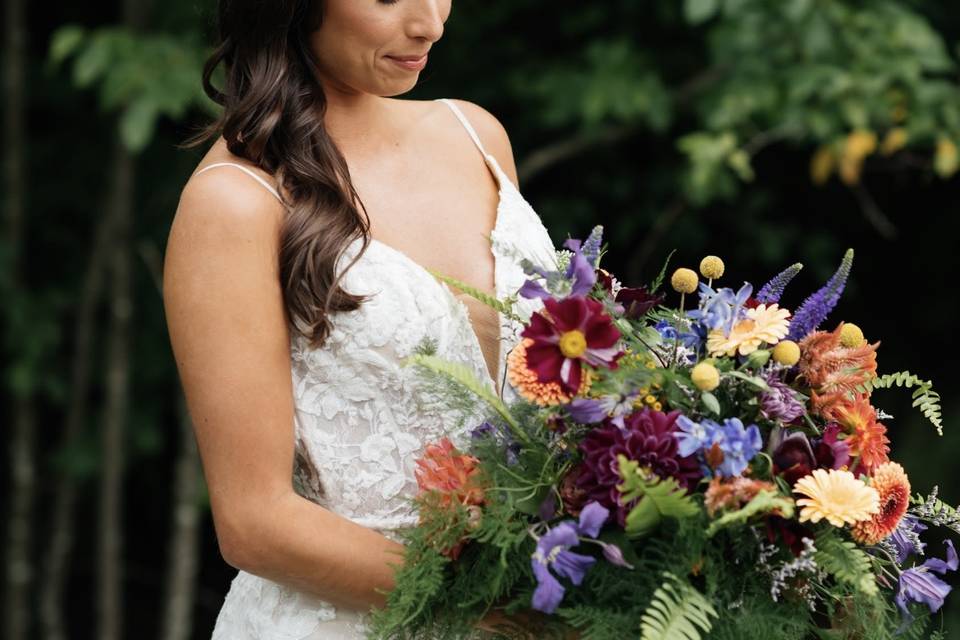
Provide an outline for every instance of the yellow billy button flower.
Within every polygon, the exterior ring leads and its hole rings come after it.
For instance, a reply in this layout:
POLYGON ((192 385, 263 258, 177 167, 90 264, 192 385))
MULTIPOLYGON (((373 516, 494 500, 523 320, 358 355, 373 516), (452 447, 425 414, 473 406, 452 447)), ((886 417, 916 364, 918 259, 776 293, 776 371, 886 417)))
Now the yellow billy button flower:
POLYGON ((772 356, 775 362, 787 366, 793 366, 799 361, 801 353, 797 343, 789 340, 785 340, 778 343, 773 349, 772 356))
POLYGON ((714 279, 718 279, 723 275, 725 268, 724 262, 718 256, 707 256, 700 262, 700 272, 703 277, 713 280, 714 279))
POLYGON ((865 342, 865 338, 862 330, 856 325, 852 323, 844 323, 840 335, 840 341, 842 346, 848 348, 854 348, 862 346, 865 342))
POLYGON ((587 348, 587 344, 584 333, 577 329, 565 332, 560 336, 559 347, 564 356, 568 358, 577 358, 583 355, 587 348))
POLYGON ((718 370, 711 364, 705 362, 701 362, 694 367, 691 372, 691 379, 694 385, 699 389, 703 391, 712 391, 718 387, 720 383, 720 375, 718 370))
POLYGON ((697 289, 699 282, 698 276, 693 270, 686 268, 678 268, 671 277, 671 284, 674 290, 679 293, 688 294, 694 293, 697 289))

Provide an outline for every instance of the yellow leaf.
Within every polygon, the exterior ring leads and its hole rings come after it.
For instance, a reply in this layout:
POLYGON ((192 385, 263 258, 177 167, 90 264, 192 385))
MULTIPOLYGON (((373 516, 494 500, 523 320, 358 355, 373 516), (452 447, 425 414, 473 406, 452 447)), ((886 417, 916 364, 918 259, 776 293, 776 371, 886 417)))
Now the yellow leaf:
POLYGON ((864 159, 876 150, 877 144, 877 138, 874 132, 862 129, 851 132, 847 137, 845 141, 839 168, 840 176, 844 183, 851 185, 855 184, 859 181, 864 159))
POLYGON ((818 185, 822 185, 826 183, 833 171, 835 164, 835 157, 833 152, 829 145, 821 145, 813 155, 810 162, 810 173, 812 181, 818 185))
POLYGON ((896 127, 889 130, 885 136, 881 146, 881 154, 885 156, 891 155, 905 146, 909 138, 908 134, 905 128, 901 127, 896 127))
POLYGON ((945 179, 953 175, 960 167, 960 156, 956 144, 949 138, 945 136, 940 136, 937 141, 934 163, 934 167, 939 176, 945 179))

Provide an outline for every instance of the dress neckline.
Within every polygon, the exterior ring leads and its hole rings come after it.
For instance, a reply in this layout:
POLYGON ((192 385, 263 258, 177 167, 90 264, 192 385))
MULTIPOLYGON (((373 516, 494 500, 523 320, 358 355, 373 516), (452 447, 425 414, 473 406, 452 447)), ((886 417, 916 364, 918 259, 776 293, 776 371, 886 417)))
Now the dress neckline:
MULTIPOLYGON (((495 394, 500 392, 497 381, 503 378, 503 359, 504 325, 501 313, 494 309, 497 318, 498 330, 497 340, 498 348, 495 378, 491 377, 483 350, 481 341, 474 324, 470 318, 469 310, 463 300, 452 292, 446 283, 436 277, 425 267, 403 251, 370 235, 368 245, 380 247, 398 258, 410 267, 430 280, 441 290, 445 292, 462 313, 477 351, 480 356, 485 378, 490 381, 495 394)), ((498 199, 493 226, 487 235, 490 242, 490 252, 493 257, 494 289, 491 295, 495 298, 500 299, 501 282, 498 276, 499 268, 499 257, 494 247, 493 238, 499 230, 503 217, 503 212, 506 202, 504 195, 505 190, 514 186, 512 182, 501 170, 494 156, 483 151, 481 154, 498 184, 498 199)), ((358 237, 353 243, 361 241, 363 237, 358 237)))

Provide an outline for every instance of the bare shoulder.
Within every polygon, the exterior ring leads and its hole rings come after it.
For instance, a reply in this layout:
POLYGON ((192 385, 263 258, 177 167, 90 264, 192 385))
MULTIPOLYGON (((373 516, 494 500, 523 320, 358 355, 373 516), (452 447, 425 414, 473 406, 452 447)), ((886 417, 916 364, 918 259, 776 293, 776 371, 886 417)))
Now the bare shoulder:
POLYGON ((213 240, 219 237, 225 242, 243 237, 262 243, 268 242, 278 234, 283 217, 283 205, 267 187, 275 188, 273 177, 245 160, 230 153, 221 139, 212 147, 183 188, 172 226, 170 240, 184 242, 199 241, 206 237, 213 240), (260 177, 260 183, 254 176, 260 177))
POLYGON ((485 149, 496 158, 497 162, 516 186, 518 182, 515 160, 507 131, 498 118, 483 107, 467 100, 457 99, 451 99, 460 109, 475 129, 485 149))

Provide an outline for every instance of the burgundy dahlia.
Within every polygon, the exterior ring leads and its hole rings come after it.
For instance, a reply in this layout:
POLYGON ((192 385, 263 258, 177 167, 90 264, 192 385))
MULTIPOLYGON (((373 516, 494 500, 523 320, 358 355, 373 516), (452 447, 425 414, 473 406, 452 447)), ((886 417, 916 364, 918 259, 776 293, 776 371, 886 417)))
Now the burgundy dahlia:
POLYGON ((617 455, 621 453, 659 477, 674 477, 686 489, 696 483, 702 475, 698 461, 694 456, 682 457, 678 454, 676 418, 681 414, 677 410, 667 414, 648 408, 624 416, 624 429, 607 420, 602 425, 588 433, 578 447, 584 455, 583 464, 585 468, 576 480, 576 486, 586 492, 586 501, 595 500, 616 514, 617 521, 621 527, 625 526, 625 518, 634 504, 621 505, 616 485, 622 482, 618 468, 617 455))

